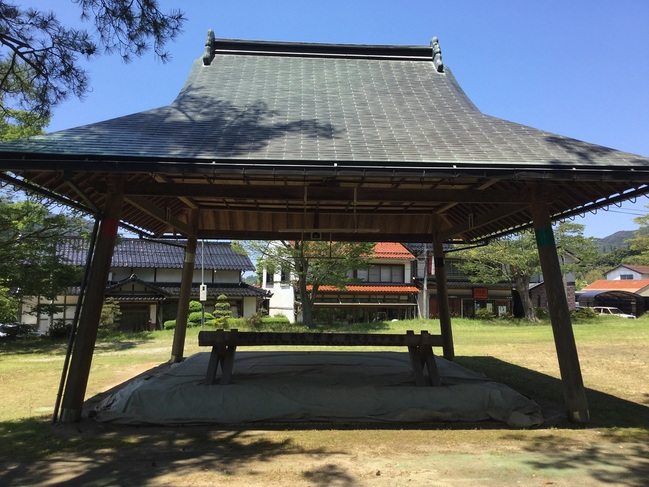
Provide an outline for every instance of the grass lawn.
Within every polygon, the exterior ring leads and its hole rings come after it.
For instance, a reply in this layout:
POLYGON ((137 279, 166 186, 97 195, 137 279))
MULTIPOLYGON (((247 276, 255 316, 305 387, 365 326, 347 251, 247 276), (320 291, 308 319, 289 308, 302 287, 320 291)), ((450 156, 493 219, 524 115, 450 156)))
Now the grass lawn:
MULTIPOLYGON (((279 485, 290 482, 296 485, 397 485, 408 480, 411 485, 471 485, 486 474, 490 485, 612 485, 645 485, 649 469, 649 316, 636 320, 602 317, 575 324, 574 328, 592 420, 586 428, 562 422, 550 428, 526 431, 449 425, 432 430, 414 429, 351 429, 223 430, 208 427, 164 428, 142 428, 84 424, 68 426, 49 424, 57 393, 66 344, 43 339, 0 343, 0 460, 0 484, 52 483, 69 481, 79 485, 117 485, 129 482, 144 485, 200 485, 219 482, 235 485, 279 485), (435 471, 441 483, 429 482, 435 471)), ((564 405, 551 327, 546 323, 537 325, 454 319, 453 330, 457 362, 503 382, 535 400, 564 405)), ((169 359, 173 334, 172 331, 117 335, 102 339, 97 343, 86 397, 93 396, 169 359)), ((425 329, 437 334, 439 325, 433 321, 410 321, 359 325, 330 331, 357 331, 391 333, 425 329)), ((196 328, 187 332, 185 356, 199 351, 196 328)))

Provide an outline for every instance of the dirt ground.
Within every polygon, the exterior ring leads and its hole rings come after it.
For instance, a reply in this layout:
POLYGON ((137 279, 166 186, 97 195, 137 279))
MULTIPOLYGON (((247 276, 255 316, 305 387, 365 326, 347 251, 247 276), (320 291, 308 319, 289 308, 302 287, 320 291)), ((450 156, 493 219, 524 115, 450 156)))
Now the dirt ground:
POLYGON ((190 486, 217 485, 267 486, 460 486, 464 485, 581 486, 649 486, 649 447, 643 433, 618 437, 594 429, 570 430, 547 428, 531 431, 467 428, 441 429, 324 429, 318 428, 247 430, 222 430, 212 427, 133 427, 99 424, 88 419, 78 424, 53 426, 53 434, 60 438, 62 448, 59 453, 28 463, 5 464, 0 477, 0 485, 113 485, 190 486), (68 453, 66 443, 75 446, 68 453))

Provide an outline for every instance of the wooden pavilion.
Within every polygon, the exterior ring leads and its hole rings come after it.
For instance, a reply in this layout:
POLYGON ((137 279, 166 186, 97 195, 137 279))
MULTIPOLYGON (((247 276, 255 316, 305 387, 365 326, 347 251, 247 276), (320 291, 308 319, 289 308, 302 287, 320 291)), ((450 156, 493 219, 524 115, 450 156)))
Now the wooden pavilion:
MULTIPOLYGON (((114 241, 120 224, 151 237, 182 236, 187 242, 184 273, 189 276, 194 266, 197 239, 325 239, 359 241, 433 242, 435 252, 444 357, 453 359, 453 341, 443 273, 444 243, 481 241, 534 226, 539 247, 567 410, 572 421, 587 422, 589 412, 550 222, 623 201, 649 191, 649 159, 557 135, 485 115, 472 104, 442 60, 437 39, 427 46, 328 45, 215 39, 210 30, 202 57, 196 61, 184 87, 171 105, 115 119, 0 145, 0 168, 3 179, 54 198, 94 215, 99 223, 76 340, 63 397, 63 421, 80 419, 114 241)), ((171 361, 182 361, 185 333, 182 309, 188 305, 191 279, 184 279, 171 361)))

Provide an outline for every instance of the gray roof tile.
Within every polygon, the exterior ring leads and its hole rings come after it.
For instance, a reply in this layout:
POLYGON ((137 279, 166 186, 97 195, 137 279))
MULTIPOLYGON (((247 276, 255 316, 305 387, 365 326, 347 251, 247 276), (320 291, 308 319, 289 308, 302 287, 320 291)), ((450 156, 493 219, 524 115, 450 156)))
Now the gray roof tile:
MULTIPOLYGON (((157 241, 138 239, 121 239, 115 247, 112 262, 112 267, 119 268, 164 268, 179 269, 183 267, 185 241, 157 241)), ((229 270, 254 271, 255 268, 249 257, 238 254, 233 250, 228 242, 222 242, 207 241, 202 245, 199 241, 195 265, 198 270, 204 263, 205 269, 216 270, 229 270)), ((85 265, 87 247, 87 243, 81 240, 70 239, 60 242, 59 252, 62 258, 74 265, 85 265)))
POLYGON ((462 163, 556 165, 632 165, 642 161, 636 156, 539 130, 482 114, 465 95, 448 68, 439 73, 429 58, 392 58, 295 55, 282 55, 219 50, 219 44, 228 41, 216 40, 214 58, 208 67, 197 60, 182 91, 171 105, 48 135, 3 145, 0 150, 22 150, 58 153, 224 160, 229 159, 303 161, 318 160, 408 163, 462 163))

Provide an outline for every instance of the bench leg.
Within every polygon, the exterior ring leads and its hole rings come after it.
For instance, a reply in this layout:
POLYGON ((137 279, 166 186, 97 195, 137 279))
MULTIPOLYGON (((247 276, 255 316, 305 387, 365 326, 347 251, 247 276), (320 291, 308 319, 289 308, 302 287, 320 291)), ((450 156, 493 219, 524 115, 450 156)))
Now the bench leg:
POLYGON ((219 364, 222 360, 222 355, 219 346, 213 346, 211 352, 206 375, 205 382, 208 386, 214 384, 219 364))
POLYGON ((419 352, 424 354, 423 360, 424 360, 432 386, 438 387, 442 385, 434 354, 431 346, 426 346, 421 348, 419 352))
POLYGON ((428 385, 437 386, 441 386, 441 381, 433 352, 431 346, 423 346, 419 347, 413 346, 408 348, 415 382, 416 386, 424 386, 428 385), (423 371, 425 366, 428 373, 429 382, 427 381, 423 371))
POLYGON ((236 350, 236 346, 230 346, 226 347, 222 362, 222 374, 220 384, 225 385, 229 384, 232 376, 234 362, 234 358, 236 350))
POLYGON ((415 384, 417 386, 425 386, 426 384, 425 378, 423 372, 421 357, 417 346, 409 346, 408 348, 415 384))

